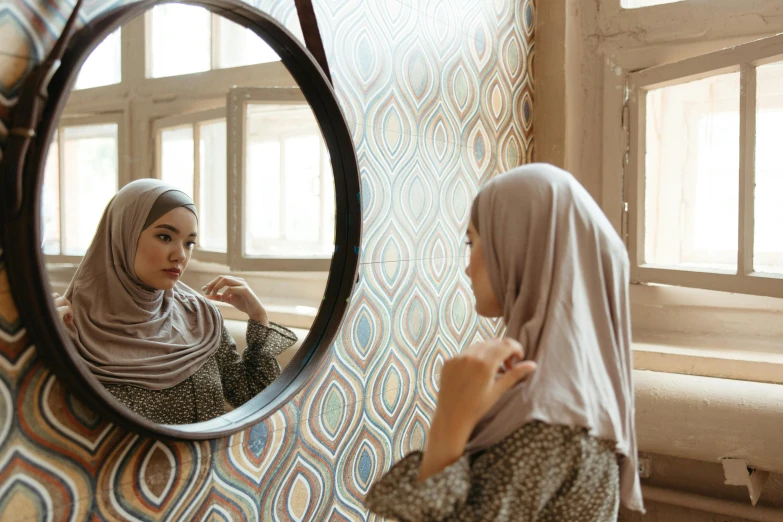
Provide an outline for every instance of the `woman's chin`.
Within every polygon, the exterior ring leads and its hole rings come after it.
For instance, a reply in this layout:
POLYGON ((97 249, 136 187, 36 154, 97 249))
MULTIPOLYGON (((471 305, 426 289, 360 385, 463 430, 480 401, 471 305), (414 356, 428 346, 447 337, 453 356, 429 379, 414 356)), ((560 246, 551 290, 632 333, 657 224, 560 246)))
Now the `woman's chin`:
POLYGON ((498 318, 503 316, 502 310, 498 310, 493 307, 481 306, 477 303, 475 307, 475 311, 479 316, 489 318, 498 318))
POLYGON ((155 287, 162 291, 174 289, 173 288, 178 280, 165 280, 167 281, 163 281, 158 285, 155 287))
POLYGON ((170 290, 175 286, 177 279, 161 278, 153 281, 146 281, 142 280, 146 285, 157 290, 165 291, 170 290))

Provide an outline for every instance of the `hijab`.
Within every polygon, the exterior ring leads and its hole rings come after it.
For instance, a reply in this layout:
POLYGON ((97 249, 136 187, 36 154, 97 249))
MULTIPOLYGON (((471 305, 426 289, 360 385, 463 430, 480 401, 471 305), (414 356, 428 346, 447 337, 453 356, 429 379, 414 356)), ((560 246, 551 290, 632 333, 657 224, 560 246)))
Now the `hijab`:
POLYGON ((185 194, 158 180, 144 179, 127 184, 113 197, 103 214, 95 235, 65 295, 72 305, 74 320, 71 336, 80 354, 94 375, 104 384, 124 384, 155 390, 170 388, 196 373, 220 346, 223 327, 222 317, 214 304, 178 280, 171 290, 158 290, 145 285, 135 274, 134 267, 138 241, 143 230, 175 207, 185 207, 196 213, 193 201, 185 194))
POLYGON ((479 422, 473 432, 467 448, 470 453, 487 449, 532 420, 587 429, 590 435, 615 442, 620 465, 620 494, 623 504, 630 509, 644 511, 637 466, 629 300, 629 261, 624 244, 602 211, 583 187, 568 173, 550 165, 532 164, 517 168, 495 178, 480 191, 471 211, 474 226, 478 233, 492 288, 502 306, 506 337, 516 339, 525 349, 525 359, 537 362, 538 370, 510 389, 479 422))

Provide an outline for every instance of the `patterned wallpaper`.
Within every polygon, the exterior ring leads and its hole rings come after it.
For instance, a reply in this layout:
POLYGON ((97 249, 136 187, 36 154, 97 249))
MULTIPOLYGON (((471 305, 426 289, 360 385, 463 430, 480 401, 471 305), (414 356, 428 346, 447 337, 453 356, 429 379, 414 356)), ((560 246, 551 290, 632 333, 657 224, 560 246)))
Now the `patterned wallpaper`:
MULTIPOLYGON (((317 378, 283 409, 264 422, 226 439, 203 442, 163 442, 142 438, 103 421, 61 387, 29 343, 13 302, 9 289, 0 249, 0 521, 32 520, 369 520, 360 502, 373 481, 407 450, 420 447, 435 404, 435 376, 444 360, 469 342, 496 333, 497 324, 478 319, 473 311, 470 291, 464 272, 463 234, 470 203, 479 186, 497 173, 530 160, 533 154, 532 125, 535 0, 316 0, 316 9, 339 98, 353 130, 361 170, 365 236, 360 280, 342 328, 317 378)), ((0 138, 6 129, 24 75, 52 44, 71 8, 67 1, 5 0, 0 5, 0 138)), ((257 5, 299 32, 292 0, 261 0, 257 5)), ((86 20, 114 4, 103 0, 91 0, 84 11, 86 20)))

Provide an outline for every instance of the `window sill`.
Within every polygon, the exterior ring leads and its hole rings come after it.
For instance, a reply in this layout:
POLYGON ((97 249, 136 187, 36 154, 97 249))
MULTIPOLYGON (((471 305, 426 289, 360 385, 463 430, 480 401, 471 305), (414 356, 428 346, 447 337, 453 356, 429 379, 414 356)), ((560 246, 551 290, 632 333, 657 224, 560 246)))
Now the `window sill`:
POLYGON ((701 376, 754 382, 783 384, 783 353, 747 346, 725 344, 699 345, 688 346, 685 342, 653 342, 644 340, 633 342, 634 369, 669 373, 701 376))
MULTIPOLYGON (((262 299, 268 316, 269 321, 291 328, 309 329, 312 325, 318 310, 315 308, 307 306, 291 305, 280 303, 276 304, 270 299, 262 299)), ((241 312, 232 306, 224 303, 214 302, 218 309, 221 313, 225 320, 238 321, 247 321, 248 317, 245 313, 241 312)))
POLYGON ((696 375, 746 381, 783 384, 783 300, 779 299, 677 287, 633 285, 631 291, 634 361, 634 369, 680 374, 696 375))

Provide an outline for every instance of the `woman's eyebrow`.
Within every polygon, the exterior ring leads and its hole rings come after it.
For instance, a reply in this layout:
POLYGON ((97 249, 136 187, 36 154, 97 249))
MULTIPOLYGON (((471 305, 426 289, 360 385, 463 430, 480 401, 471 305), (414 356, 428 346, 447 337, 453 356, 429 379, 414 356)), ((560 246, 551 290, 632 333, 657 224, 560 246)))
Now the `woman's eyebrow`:
MULTIPOLYGON (((154 228, 160 228, 168 230, 173 232, 176 234, 180 234, 180 232, 176 227, 166 224, 160 224, 162 225, 158 225, 154 228)), ((193 232, 187 237, 197 237, 197 233, 193 232)))
POLYGON ((166 224, 160 224, 162 225, 157 225, 156 228, 160 228, 168 230, 178 234, 180 233, 178 229, 173 226, 166 224))

